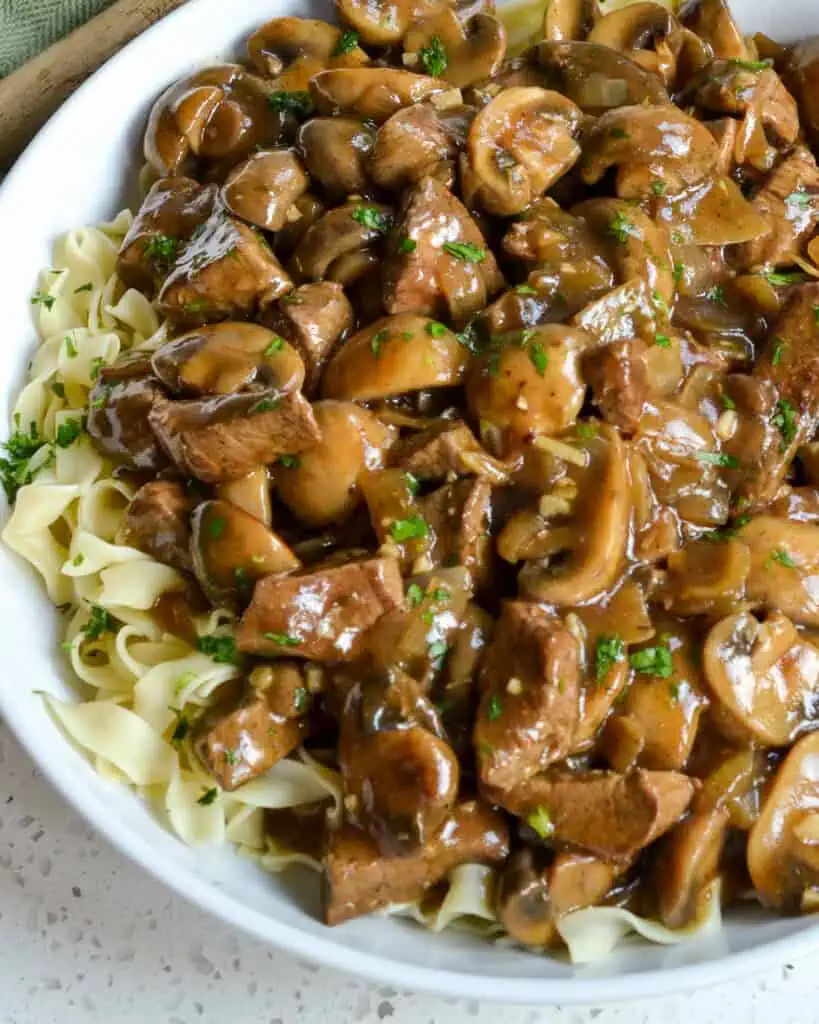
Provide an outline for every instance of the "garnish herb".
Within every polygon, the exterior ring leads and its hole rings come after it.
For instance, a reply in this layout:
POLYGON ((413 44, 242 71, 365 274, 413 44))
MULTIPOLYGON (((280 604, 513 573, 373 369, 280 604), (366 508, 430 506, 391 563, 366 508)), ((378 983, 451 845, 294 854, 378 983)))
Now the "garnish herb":
POLYGON ((264 357, 269 357, 282 350, 284 346, 284 339, 277 335, 271 341, 262 352, 264 357))
POLYGON ((9 502, 13 504, 20 488, 30 483, 38 471, 48 465, 53 457, 53 449, 51 457, 35 468, 31 468, 31 462, 40 449, 49 444, 37 434, 36 425, 32 422, 29 433, 16 430, 2 446, 5 451, 5 457, 0 458, 0 479, 9 502))
POLYGON ((356 206, 351 214, 352 219, 366 228, 384 234, 389 230, 390 224, 390 218, 386 213, 372 206, 356 206))
POLYGON ((765 276, 769 283, 774 286, 783 286, 801 284, 807 282, 810 278, 804 273, 800 271, 798 272, 786 272, 788 273, 773 272, 767 273, 765 276))
POLYGON ((736 410, 736 404, 730 396, 723 394, 721 397, 721 402, 724 410, 736 410))
POLYGON ((267 412, 275 410, 279 404, 280 400, 279 398, 264 398, 253 405, 249 410, 249 414, 254 414, 267 412))
POLYGON ((81 631, 85 633, 86 639, 90 641, 96 641, 106 632, 113 632, 115 629, 114 621, 108 612, 104 608, 94 605, 91 609, 90 616, 88 622, 83 626, 81 631))
POLYGON ((487 705, 486 717, 490 721, 497 721, 503 714, 503 704, 501 698, 496 694, 492 694, 487 705))
POLYGON ((358 33, 352 30, 345 30, 341 35, 334 49, 331 54, 331 57, 337 57, 345 55, 358 47, 359 43, 359 37, 358 33))
POLYGON ((635 229, 633 224, 625 215, 622 211, 618 211, 612 219, 608 228, 608 234, 619 242, 623 243, 627 242, 630 237, 635 234, 635 229))
POLYGON ((166 265, 173 263, 176 258, 179 244, 178 239, 159 233, 151 236, 144 246, 144 254, 146 258, 157 264, 166 265))
POLYGON ((787 346, 781 339, 776 338, 771 358, 771 364, 774 368, 780 365, 784 351, 787 346))
POLYGON ((578 437, 582 439, 591 439, 597 436, 599 431, 596 424, 589 422, 586 423, 578 422, 575 427, 575 432, 578 437))
POLYGON ((478 246, 467 242, 445 242, 442 248, 450 255, 465 262, 472 263, 482 263, 486 258, 486 251, 478 246))
POLYGON ((415 516, 405 519, 398 519, 393 522, 389 529, 390 536, 397 542, 403 542, 407 540, 425 538, 428 534, 428 527, 426 521, 419 516, 415 516))
POLYGON ((536 371, 541 377, 545 376, 545 371, 548 364, 548 356, 541 342, 533 341, 527 347, 529 358, 536 371))
POLYGON ((721 467, 734 469, 739 468, 739 462, 737 458, 726 453, 712 452, 695 452, 695 458, 700 462, 719 466, 721 467))
POLYGON ((671 348, 672 344, 670 337, 666 335, 658 332, 655 336, 655 344, 659 347, 666 349, 671 348))
POLYGON ((80 566, 85 562, 85 557, 82 553, 78 553, 72 560, 71 564, 76 567, 80 566))
POLYGON ((819 304, 817 304, 812 306, 812 310, 814 315, 814 322, 816 326, 819 326, 819 304))
POLYGON ((298 714, 302 714, 309 710, 312 702, 310 693, 306 687, 296 687, 294 691, 294 709, 298 714))
POLYGON ((619 126, 609 129, 608 136, 614 139, 628 139, 631 137, 629 132, 619 126))
POLYGON ((236 647, 235 639, 230 636, 219 636, 211 634, 198 637, 196 643, 196 648, 201 652, 212 658, 214 662, 221 664, 228 664, 235 665, 239 664, 239 657, 236 647))
POLYGON ((677 261, 673 264, 672 275, 675 285, 679 285, 682 280, 684 273, 684 266, 681 262, 677 261))
POLYGON ((797 411, 789 401, 781 399, 777 403, 776 409, 771 422, 779 429, 783 439, 782 449, 785 450, 797 436, 799 424, 797 411))
POLYGON ((299 646, 301 642, 300 638, 289 634, 278 632, 266 632, 263 634, 264 638, 281 647, 292 647, 299 646))
POLYGON ((52 309, 56 301, 56 296, 51 295, 37 290, 30 300, 32 305, 42 305, 49 311, 52 309))
POLYGON ((516 294, 523 296, 535 296, 538 294, 536 289, 532 286, 527 284, 523 284, 515 287, 516 294))
POLYGON ((742 514, 734 519, 733 523, 727 525, 719 529, 714 530, 704 535, 703 539, 713 542, 720 542, 735 536, 751 521, 751 516, 747 514, 742 514))
POLYGON ((414 252, 417 247, 417 243, 412 239, 405 235, 398 241, 397 250, 399 254, 408 254, 414 252))
POLYGON ((93 283, 89 282, 74 289, 74 294, 77 294, 85 292, 91 292, 93 289, 93 283))
POLYGON ((379 357, 383 343, 388 340, 389 334, 388 330, 382 329, 375 333, 372 337, 370 343, 370 347, 372 352, 375 357, 379 357))
POLYGON ((435 77, 440 77, 448 66, 448 59, 446 50, 438 34, 430 38, 429 44, 418 51, 419 60, 426 74, 435 77))
POLYGON ((208 806, 214 803, 218 795, 218 790, 214 787, 204 790, 201 796, 197 800, 197 804, 204 806, 208 806))
POLYGON ((445 325, 437 321, 429 321, 426 326, 425 329, 428 334, 434 338, 438 338, 442 337, 447 333, 447 329, 445 325))
POLYGON ((83 425, 80 420, 71 418, 66 420, 58 426, 56 434, 56 444, 61 448, 67 448, 71 446, 81 434, 83 430, 83 425))
POLYGON ((600 636, 597 642, 595 656, 595 676, 597 684, 602 684, 614 664, 623 660, 625 652, 625 645, 623 639, 617 634, 600 636))
POLYGON ((782 549, 777 549, 771 552, 770 557, 766 560, 765 567, 770 568, 773 563, 777 563, 787 568, 793 569, 797 568, 797 564, 786 550, 782 549))
POLYGON ((667 191, 667 187, 666 183, 659 179, 655 179, 651 185, 651 190, 654 195, 659 196, 665 195, 667 191))
POLYGON ((548 839, 554 832, 555 828, 548 809, 545 805, 539 805, 527 815, 526 821, 530 828, 542 839, 548 839))
POLYGON ((65 387, 63 383, 55 380, 51 384, 51 389, 54 394, 58 397, 64 399, 65 397, 65 387))
POLYGON ((69 334, 64 337, 64 342, 67 354, 69 358, 76 358, 78 351, 75 341, 69 334))
POLYGON ((90 378, 93 380, 97 380, 102 369, 106 364, 103 357, 96 357, 91 361, 90 368, 90 378))
POLYGON ((723 286, 715 285, 707 292, 707 298, 714 303, 721 306, 727 306, 725 290, 723 286))
MULTIPOLYGON (((446 654, 448 649, 447 643, 443 640, 437 640, 430 644, 428 649, 428 653, 433 662, 440 662, 446 654)), ((433 667, 440 667, 439 664, 433 667)))
POLYGON ((225 748, 225 760, 227 764, 231 766, 235 765, 238 761, 238 757, 237 752, 230 748, 225 748))
POLYGON ((291 114, 297 118, 306 118, 313 112, 313 102, 310 93, 305 91, 277 91, 270 94, 268 98, 269 105, 275 110, 291 114))
POLYGON ((406 487, 409 492, 413 497, 418 494, 420 487, 419 481, 412 473, 406 472, 404 475, 406 487))
POLYGON ((297 455, 285 454, 278 457, 277 464, 287 469, 298 469, 301 465, 301 458, 297 455))
POLYGON ((209 521, 205 530, 212 539, 217 540, 221 538, 224 533, 226 523, 224 517, 216 517, 209 520, 209 521))
POLYGON ((669 678, 673 671, 673 664, 671 651, 666 645, 650 647, 633 653, 629 656, 630 665, 639 673, 651 675, 661 678, 669 678))
POLYGON ((809 193, 803 189, 798 189, 785 197, 786 204, 794 206, 805 207, 810 206, 815 198, 813 194, 809 193))
POLYGON ((406 594, 408 602, 411 608, 416 608, 422 603, 424 595, 422 587, 416 583, 412 583, 408 586, 406 594))
POLYGON ((732 58, 728 62, 732 67, 753 72, 760 72, 770 67, 772 62, 768 60, 754 61, 732 58))
POLYGON ((188 733, 190 728, 190 724, 188 720, 184 715, 180 715, 177 722, 171 737, 172 743, 180 743, 184 740, 188 733))

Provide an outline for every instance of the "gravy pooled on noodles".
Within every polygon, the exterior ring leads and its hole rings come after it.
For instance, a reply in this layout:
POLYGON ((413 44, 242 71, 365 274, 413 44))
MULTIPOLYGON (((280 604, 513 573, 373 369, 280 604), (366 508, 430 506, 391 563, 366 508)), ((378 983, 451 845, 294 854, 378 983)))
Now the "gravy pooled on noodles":
POLYGON ((743 38, 722 0, 684 3, 676 16, 657 3, 639 3, 602 16, 593 0, 552 0, 539 43, 509 57, 502 21, 478 4, 337 1, 340 26, 294 17, 273 18, 249 39, 246 62, 208 67, 173 85, 155 102, 144 140, 153 183, 118 255, 118 275, 169 319, 172 341, 102 368, 90 397, 87 426, 96 446, 138 485, 120 539, 185 574, 189 592, 155 611, 170 631, 199 643, 189 624, 196 608, 231 607, 240 615, 233 655, 243 672, 191 726, 190 747, 221 790, 233 792, 303 746, 343 777, 343 820, 328 819, 326 804, 269 813, 268 829, 288 847, 323 859, 327 923, 420 899, 461 863, 495 867, 496 913, 510 936, 533 948, 557 944, 560 916, 582 907, 618 904, 677 928, 696 919, 717 876, 726 902, 752 892, 769 909, 790 912, 816 908, 819 873, 819 357, 819 40, 784 48, 763 37, 743 38))

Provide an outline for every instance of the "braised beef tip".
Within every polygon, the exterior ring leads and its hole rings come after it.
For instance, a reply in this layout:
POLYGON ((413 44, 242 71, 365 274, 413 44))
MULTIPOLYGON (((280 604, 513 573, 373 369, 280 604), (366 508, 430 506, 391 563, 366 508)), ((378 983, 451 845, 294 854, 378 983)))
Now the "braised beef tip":
POLYGON ((115 457, 126 467, 142 471, 158 472, 168 465, 168 460, 149 422, 149 414, 164 398, 164 392, 157 378, 153 376, 149 354, 136 352, 122 357, 112 365, 101 367, 88 399, 87 430, 97 448, 104 454, 115 457))
POLYGON ((403 587, 397 562, 390 558, 373 558, 284 577, 269 576, 257 584, 250 605, 241 619, 237 639, 240 650, 253 654, 271 657, 301 657, 323 662, 350 661, 359 656, 364 633, 386 612, 403 601, 403 587))
POLYGON ((294 750, 308 734, 308 713, 312 700, 302 669, 297 663, 283 661, 271 666, 261 666, 255 669, 238 697, 232 694, 222 703, 210 710, 196 727, 192 738, 194 748, 206 771, 214 777, 222 789, 232 791, 268 770, 271 766, 294 750))
POLYGON ((442 420, 432 426, 404 438, 391 449, 390 460, 392 464, 405 470, 421 481, 449 478, 451 474, 458 476, 481 475, 485 474, 493 479, 505 479, 506 469, 500 461, 491 457, 480 444, 465 421, 442 420))
POLYGON ((420 899, 427 890, 441 880, 458 865, 468 863, 501 864, 510 850, 508 827, 502 815, 480 801, 468 801, 459 805, 426 844, 403 856, 384 857, 375 842, 367 833, 348 824, 331 833, 325 858, 324 913, 326 923, 332 925, 387 907, 420 899))
POLYGON ((430 542, 426 550, 432 566, 462 565, 469 569, 478 584, 486 584, 490 577, 492 556, 489 533, 492 487, 483 477, 448 483, 419 501, 422 517, 428 528, 430 542))
POLYGON ((638 339, 628 339, 608 346, 590 355, 586 362, 585 369, 595 402, 603 417, 628 434, 633 433, 640 421, 649 389, 649 378, 644 356, 645 344, 638 339))
POLYGON ((299 391, 259 391, 188 401, 170 401, 164 398, 155 402, 149 416, 150 425, 164 448, 182 471, 208 483, 239 479, 260 465, 273 464, 281 455, 295 455, 320 439, 320 433, 310 406, 299 391))
POLYGON ((137 548, 158 561, 185 572, 191 571, 192 567, 190 552, 190 516, 196 502, 181 483, 169 480, 156 480, 145 484, 137 491, 128 506, 118 538, 124 544, 137 548))

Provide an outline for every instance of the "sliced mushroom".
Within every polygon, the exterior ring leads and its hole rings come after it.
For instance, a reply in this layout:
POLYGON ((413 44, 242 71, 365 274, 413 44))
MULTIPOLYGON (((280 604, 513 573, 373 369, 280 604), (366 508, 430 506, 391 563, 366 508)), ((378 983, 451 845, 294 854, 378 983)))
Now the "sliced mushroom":
POLYGON ((343 20, 351 25, 361 36, 364 41, 379 46, 384 46, 400 42, 412 23, 417 19, 433 15, 439 11, 443 5, 442 0, 337 0, 338 9, 343 20))
POLYGON ((370 173, 374 182, 384 188, 395 189, 409 187, 429 175, 450 188, 454 179, 454 161, 457 154, 457 146, 441 117, 431 105, 425 103, 406 107, 396 112, 379 128, 371 158, 370 173))
POLYGON ((770 225, 767 219, 752 203, 745 199, 738 185, 728 177, 715 176, 707 179, 676 196, 668 196, 658 202, 657 220, 673 231, 680 244, 689 243, 699 246, 733 245, 759 240, 770 233, 770 225))
POLYGON ((475 418, 505 432, 509 449, 516 449, 535 433, 553 435, 562 433, 573 424, 583 404, 586 388, 580 370, 582 355, 591 342, 585 332, 559 325, 547 325, 493 338, 488 349, 470 367, 466 388, 468 407, 475 418))
POLYGON ((662 869, 657 873, 658 885, 658 905, 661 919, 667 928, 680 928, 697 918, 700 910, 699 904, 708 885, 716 877, 727 833, 729 817, 727 810, 719 808, 695 812, 687 819, 676 826, 663 842, 661 857, 662 869))
POLYGON ((742 539, 727 537, 721 542, 696 541, 687 543, 682 549, 668 555, 667 574, 655 597, 668 610, 677 615, 687 616, 700 614, 727 615, 744 600, 751 566, 750 551, 742 539))
POLYGON ((586 113, 597 115, 624 105, 651 104, 667 104, 670 99, 659 78, 626 56, 607 47, 587 42, 546 42, 539 43, 535 49, 536 60, 547 76, 546 85, 562 93, 575 103, 586 113))
POLYGON ((293 204, 308 188, 309 180, 293 150, 258 151, 233 169, 228 176, 222 190, 222 197, 225 204, 235 215, 252 224, 269 231, 279 231, 287 221, 293 204))
POLYGON ((195 329, 162 346, 152 357, 153 372, 170 391, 188 395, 227 395, 251 388, 276 388, 282 391, 300 389, 305 377, 304 364, 296 349, 272 331, 254 324, 239 322, 225 322, 195 329))
POLYGON ((789 744, 814 720, 819 710, 819 649, 801 638, 790 620, 777 612, 762 623, 748 612, 741 612, 722 620, 709 632, 703 655, 706 678, 722 713, 718 718, 719 728, 730 737, 757 740, 765 745, 777 747, 789 744))
POLYGON ((298 138, 298 145, 305 164, 313 179, 319 182, 329 196, 342 197, 366 193, 368 181, 368 162, 375 143, 375 132, 369 127, 356 119, 316 117, 311 119, 301 126, 298 138))
POLYGON ((469 204, 481 204, 491 213, 502 216, 518 213, 540 196, 575 164, 580 155, 580 147, 575 137, 578 133, 582 113, 572 101, 555 92, 535 87, 504 89, 479 112, 471 126, 468 143, 468 159, 462 164, 462 188, 469 204))
POLYGON ((629 533, 630 507, 625 446, 616 431, 604 426, 598 436, 584 442, 587 461, 583 467, 569 465, 569 475, 577 483, 578 495, 572 507, 572 514, 566 524, 557 519, 550 529, 553 538, 552 551, 561 555, 560 561, 550 564, 540 561, 527 563, 520 572, 519 583, 523 592, 536 601, 558 605, 577 605, 605 592, 616 580, 624 561, 629 533))
POLYGON ((584 39, 599 17, 599 8, 597 0, 551 0, 546 6, 543 21, 542 35, 545 40, 558 42, 584 39))
POLYGON ((347 519, 361 501, 358 482, 362 473, 379 469, 384 465, 385 453, 397 435, 396 429, 386 426, 369 411, 353 403, 327 400, 314 403, 312 408, 324 440, 292 459, 280 460, 275 470, 275 481, 280 498, 303 523, 314 528, 347 519))
POLYGON ((348 258, 356 257, 381 239, 389 229, 391 221, 391 208, 376 203, 357 201, 349 201, 343 205, 329 211, 310 227, 299 243, 293 258, 293 268, 304 279, 316 281, 327 279, 336 280, 343 284, 349 284, 365 271, 370 263, 366 260, 358 265, 357 273, 351 270, 348 258))
POLYGON ((728 59, 753 59, 754 55, 750 50, 740 30, 731 14, 726 0, 701 0, 691 6, 683 17, 684 23, 697 35, 709 43, 716 57, 728 59))
POLYGON ((270 144, 276 142, 280 121, 268 102, 266 84, 238 64, 227 64, 205 69, 170 86, 156 101, 151 111, 144 139, 145 159, 161 175, 177 174, 192 162, 200 160, 218 167, 231 166, 251 153, 257 144, 270 144))
POLYGON ((459 88, 495 74, 502 64, 506 49, 506 32, 501 22, 493 14, 480 12, 466 22, 462 22, 453 7, 444 7, 433 15, 414 21, 406 33, 402 44, 406 55, 416 58, 432 45, 442 48, 445 58, 445 65, 438 76, 459 88))
POLYGON ((816 816, 819 805, 819 733, 814 733, 803 737, 796 743, 779 768, 766 797, 759 819, 750 832, 747 850, 747 864, 756 895, 764 905, 773 909, 791 911, 798 910, 805 895, 819 886, 819 865, 817 861, 817 838, 816 816))
POLYGON ((326 70, 319 72, 310 81, 310 90, 318 110, 325 114, 357 115, 362 118, 381 122, 386 120, 399 109, 445 91, 448 84, 439 79, 393 68, 374 67, 370 68, 326 70))
POLYGON ((256 518, 228 501, 216 499, 199 504, 192 516, 191 552, 195 573, 200 584, 214 603, 250 599, 256 581, 270 575, 292 571, 300 567, 300 561, 281 539, 256 518))
POLYGON ((816 589, 816 580, 819 573, 819 526, 770 516, 756 516, 741 531, 741 538, 751 551, 751 568, 747 588, 748 600, 756 606, 780 611, 794 621, 805 625, 819 626, 819 596, 816 589))
POLYGON ((635 198, 651 194, 652 183, 658 180, 672 194, 700 181, 715 168, 719 155, 715 140, 705 126, 675 106, 662 105, 638 107, 625 106, 602 115, 584 139, 584 155, 581 171, 582 178, 588 184, 596 184, 612 168, 616 168, 616 193, 623 198, 635 198))
POLYGON ((260 466, 243 477, 217 485, 215 492, 217 498, 230 502, 260 521, 269 528, 272 524, 272 514, 270 490, 270 477, 266 466, 260 466))
POLYGON ((276 235, 273 243, 276 254, 282 258, 290 257, 309 229, 319 220, 326 210, 325 204, 316 196, 308 192, 299 197, 293 204, 293 212, 301 215, 296 219, 289 219, 276 235))
POLYGON ((422 389, 453 386, 461 383, 469 360, 469 353, 453 332, 436 322, 414 314, 405 313, 394 316, 382 318, 356 334, 338 351, 328 366, 323 379, 324 397, 361 401, 392 396, 422 389))
POLYGON ((342 33, 341 29, 323 20, 294 17, 273 18, 263 25, 249 38, 247 46, 249 59, 262 75, 272 77, 279 76, 284 70, 295 64, 306 64, 312 73, 326 67, 356 67, 367 63, 369 59, 364 51, 356 45, 338 52, 342 33))

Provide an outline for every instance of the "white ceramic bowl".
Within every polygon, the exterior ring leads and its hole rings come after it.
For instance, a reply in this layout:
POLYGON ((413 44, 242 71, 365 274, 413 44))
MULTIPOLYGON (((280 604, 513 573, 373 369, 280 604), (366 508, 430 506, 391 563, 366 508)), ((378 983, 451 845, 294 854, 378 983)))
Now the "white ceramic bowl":
MULTIPOLYGON (((778 959, 782 961, 819 946, 819 929, 809 918, 787 919, 751 912, 731 917, 721 935, 680 947, 629 946, 594 968, 573 968, 566 963, 494 947, 452 932, 434 936, 412 924, 378 918, 359 920, 332 930, 319 923, 316 877, 268 876, 226 849, 214 852, 193 850, 174 839, 128 791, 101 779, 61 736, 34 690, 71 695, 63 681, 55 614, 33 572, 3 549, 0 553, 0 711, 37 764, 64 796, 110 841, 177 892, 238 927, 306 959, 408 989, 426 989, 452 996, 521 1003, 589 1002, 666 993, 710 984, 778 959)), ((3 361, 0 385, 0 436, 6 437, 11 408, 35 342, 28 301, 35 288, 38 269, 49 264, 52 242, 64 230, 110 217, 130 196, 140 160, 142 130, 152 100, 169 82, 194 68, 237 50, 250 31, 268 18, 286 13, 330 15, 309 7, 309 0, 192 0, 128 46, 79 90, 36 138, 0 188, 0 302, 3 361)), ((782 40, 819 32, 818 0, 734 0, 734 9, 747 30, 763 30, 782 40)))

